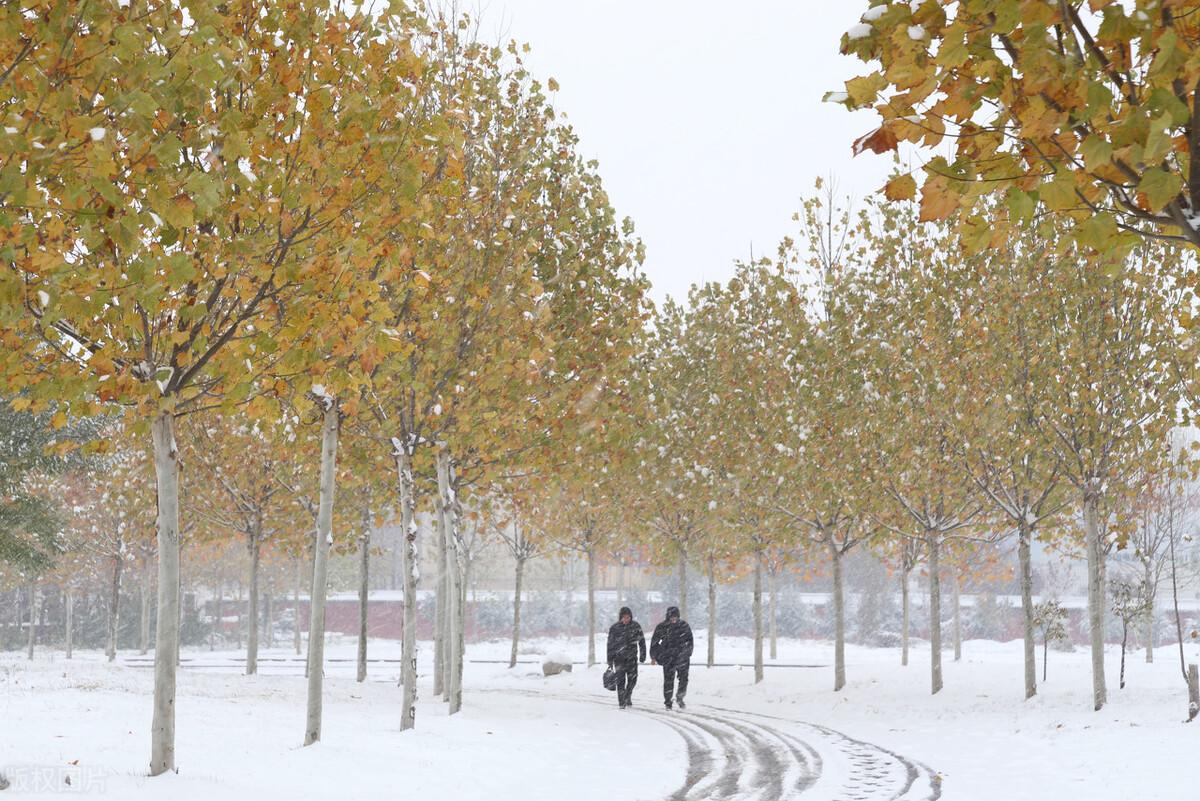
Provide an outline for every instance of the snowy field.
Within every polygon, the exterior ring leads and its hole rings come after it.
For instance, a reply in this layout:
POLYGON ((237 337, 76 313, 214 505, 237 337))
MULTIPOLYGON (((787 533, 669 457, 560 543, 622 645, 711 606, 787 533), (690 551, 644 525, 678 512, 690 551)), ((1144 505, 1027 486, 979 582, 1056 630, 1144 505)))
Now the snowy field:
MULTIPOLYGON (((1109 652, 1110 705, 1099 713, 1091 712, 1086 652, 1050 653, 1050 679, 1032 702, 1021 701, 1020 643, 967 642, 961 664, 946 655, 944 692, 928 695, 928 656, 917 647, 907 668, 900 668, 896 650, 849 648, 847 690, 833 694, 830 644, 781 640, 778 662, 755 687, 751 667, 693 668, 688 712, 661 710, 661 670, 644 665, 631 712, 621 712, 600 686, 601 667, 543 679, 539 653, 563 652, 582 662, 587 644, 581 639, 528 642, 517 669, 485 661, 467 663, 464 713, 451 719, 423 684, 416 732, 399 734, 398 662, 398 643, 372 641, 369 682, 354 682, 353 641, 331 642, 322 743, 300 749, 304 718, 303 666, 288 648, 264 651, 260 676, 244 677, 235 652, 185 651, 178 703, 178 775, 146 779, 152 672, 134 655, 110 665, 94 652, 69 660, 45 651, 32 664, 16 653, 0 655, 0 766, 12 784, 2 797, 61 798, 65 794, 162 801, 230 799, 395 799, 595 801, 723 798, 840 800, 943 798, 952 801, 1036 799, 1177 801, 1195 796, 1194 764, 1200 749, 1200 724, 1182 725, 1186 703, 1176 650, 1161 648, 1150 666, 1139 652, 1128 659, 1126 690, 1117 690, 1118 650, 1109 652)), ((716 653, 720 662, 751 662, 750 641, 721 639, 716 653)), ((507 642, 470 645, 468 660, 507 660, 507 642)), ((1200 659, 1200 650, 1189 645, 1188 661, 1200 659)), ((695 654, 703 659, 702 635, 695 654)))

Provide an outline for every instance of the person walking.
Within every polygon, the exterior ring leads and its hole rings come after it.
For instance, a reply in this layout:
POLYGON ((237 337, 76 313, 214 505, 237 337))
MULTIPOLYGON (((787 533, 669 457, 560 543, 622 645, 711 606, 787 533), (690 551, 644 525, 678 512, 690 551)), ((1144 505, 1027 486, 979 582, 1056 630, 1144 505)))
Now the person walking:
POLYGON ((637 682, 639 662, 645 663, 647 652, 646 642, 641 626, 633 618, 630 607, 621 607, 619 614, 619 620, 610 628, 607 643, 607 660, 609 668, 613 669, 616 675, 618 702, 621 709, 632 707, 632 692, 637 682))
POLYGON ((688 623, 680 619, 680 613, 677 607, 671 606, 667 610, 665 619, 657 625, 651 639, 650 654, 652 661, 662 665, 664 676, 663 687, 665 707, 669 710, 673 707, 672 696, 674 692, 674 702, 681 709, 687 708, 684 699, 687 691, 691 655, 693 651, 693 633, 688 623))

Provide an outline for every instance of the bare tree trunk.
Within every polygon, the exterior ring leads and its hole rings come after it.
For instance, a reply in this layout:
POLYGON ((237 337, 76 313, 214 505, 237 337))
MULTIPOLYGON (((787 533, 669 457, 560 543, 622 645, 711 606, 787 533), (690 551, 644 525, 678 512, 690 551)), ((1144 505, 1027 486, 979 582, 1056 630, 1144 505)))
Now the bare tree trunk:
POLYGON ((717 588, 715 558, 710 555, 708 561, 708 621, 707 644, 707 667, 713 667, 715 660, 715 643, 717 631, 717 588))
POLYGON ((1104 659, 1104 593, 1102 569, 1103 553, 1099 537, 1099 495, 1090 486, 1084 491, 1083 505, 1088 577, 1088 606, 1091 648, 1094 709, 1099 711, 1107 701, 1104 659))
POLYGON ((1187 722, 1193 721, 1200 713, 1200 668, 1195 662, 1188 665, 1186 675, 1189 697, 1188 717, 1187 722))
POLYGON ((1119 683, 1119 689, 1124 689, 1125 685, 1125 661, 1128 637, 1128 623, 1123 620, 1122 631, 1121 658, 1120 662, 1119 683))
POLYGON ((1036 646, 1032 589, 1033 584, 1032 573, 1031 546, 1032 532, 1024 521, 1020 521, 1018 535, 1018 550, 1022 604, 1025 695, 1026 700, 1033 697, 1037 694, 1036 664, 1036 646))
POLYGON ((417 587, 420 576, 419 572, 418 531, 415 518, 415 484, 407 444, 397 442, 395 453, 399 482, 402 540, 401 548, 404 601, 403 613, 401 681, 403 686, 401 722, 401 731, 412 730, 415 724, 417 689, 416 685, 417 663, 416 621, 417 617, 417 587))
POLYGON ((761 683, 764 677, 763 646, 762 586, 763 562, 761 551, 757 551, 755 557, 755 563, 753 597, 754 637, 754 661, 755 683, 761 683))
POLYGON ((961 599, 960 586, 960 578, 957 571, 954 572, 952 587, 954 608, 953 627, 954 662, 961 661, 962 653, 961 599))
POLYGON ((273 648, 275 644, 274 639, 273 623, 274 615, 272 592, 274 585, 273 580, 263 596, 263 621, 262 628, 265 633, 267 648, 273 648))
POLYGON ((180 634, 180 574, 179 495, 180 472, 172 412, 159 412, 152 425, 157 489, 157 528, 158 588, 155 648, 155 681, 153 706, 150 775, 155 776, 175 769, 175 706, 180 634))
POLYGON ((1154 663, 1154 649, 1156 636, 1154 611, 1156 594, 1156 588, 1154 584, 1151 565, 1148 561, 1145 565, 1145 576, 1144 580, 1145 596, 1148 600, 1148 609, 1146 618, 1146 640, 1145 659, 1146 663, 1154 663))
POLYGON ((31 580, 28 584, 29 622, 27 652, 27 658, 33 661, 37 639, 38 611, 38 590, 36 580, 31 580))
POLYGON ((434 685, 433 692, 435 697, 446 698, 447 642, 447 577, 448 565, 447 552, 448 544, 444 535, 445 523, 440 490, 435 497, 436 536, 438 552, 438 572, 435 593, 434 658, 434 685))
POLYGON ((315 534, 312 591, 310 597, 310 619, 308 645, 308 680, 307 707, 304 746, 320 741, 322 724, 324 646, 325 636, 325 605, 327 590, 328 553, 333 537, 332 529, 339 422, 339 411, 337 401, 327 400, 323 418, 321 448, 321 464, 318 514, 315 534))
POLYGON ((621 555, 619 565, 617 587, 617 605, 618 609, 625 605, 626 564, 625 556, 621 555))
POLYGON ((71 659, 73 655, 73 622, 74 590, 69 584, 65 589, 64 606, 65 646, 65 659, 71 659))
POLYGON ((515 585, 513 615, 512 642, 509 667, 514 668, 517 663, 520 629, 520 617, 525 563, 526 558, 517 556, 515 572, 515 585))
POLYGON ((448 568, 446 587, 448 631, 443 635, 446 646, 446 692, 450 715, 460 711, 462 700, 462 650, 461 641, 464 618, 462 606, 462 578, 457 515, 457 503, 451 477, 451 459, 449 450, 444 443, 439 443, 436 462, 439 493, 441 500, 443 527, 443 536, 448 546, 446 555, 448 568))
POLYGON ((123 564, 123 559, 119 552, 113 557, 113 564, 111 576, 107 623, 108 633, 105 653, 109 663, 116 660, 119 623, 119 611, 121 576, 123 564))
POLYGON ((902 556, 904 562, 901 567, 900 576, 902 603, 901 659, 901 666, 907 666, 909 662, 909 652, 911 617, 911 601, 910 596, 909 569, 906 562, 902 556))
POLYGON ((210 651, 214 650, 215 646, 215 635, 219 628, 223 631, 223 591, 224 587, 223 582, 217 581, 217 596, 215 618, 214 622, 210 630, 209 639, 210 651))
POLYGON ((941 656, 942 641, 941 626, 940 549, 940 535, 936 532, 930 531, 927 536, 929 552, 929 579, 930 607, 929 611, 931 650, 931 694, 937 694, 943 687, 941 656))
POLYGON ((139 640, 139 652, 144 655, 148 653, 150 640, 150 630, 152 579, 148 558, 147 563, 143 565, 141 578, 140 595, 139 640))
POLYGON ((845 618, 844 591, 841 559, 843 554, 834 541, 832 533, 827 533, 832 565, 833 583, 832 602, 834 614, 834 632, 835 638, 834 649, 835 661, 834 668, 835 672, 834 691, 839 691, 845 687, 846 681, 845 648, 845 618))
POLYGON ((770 660, 777 660, 777 645, 778 627, 777 604, 777 570, 769 570, 768 574, 769 596, 769 627, 770 649, 770 660))
POLYGON ((243 587, 242 582, 239 578, 236 585, 235 608, 235 612, 237 620, 235 630, 235 644, 236 650, 241 650, 243 646, 244 619, 243 606, 243 587))
POLYGON ((248 538, 248 546, 250 558, 249 573, 249 601, 246 666, 245 671, 247 676, 257 674, 257 664, 259 645, 259 575, 261 560, 261 522, 255 522, 255 529, 248 538))
POLYGON ((596 665, 596 651, 595 647, 596 629, 595 590, 596 569, 595 558, 595 549, 592 545, 588 547, 587 554, 587 573, 588 639, 587 662, 589 667, 596 665))
POLYGON ((293 621, 293 642, 295 654, 300 656, 302 647, 302 642, 300 624, 301 620, 299 603, 303 573, 302 568, 302 560, 298 555, 295 560, 292 619, 293 621))
POLYGON ((680 546, 678 570, 679 574, 679 600, 680 618, 685 621, 688 616, 688 598, 687 593, 688 575, 687 554, 686 547, 680 546))
POLYGON ((361 683, 365 681, 367 670, 367 652, 369 593, 369 557, 371 534, 369 526, 369 512, 364 512, 363 532, 360 538, 360 573, 359 596, 359 632, 357 652, 357 681, 361 683))

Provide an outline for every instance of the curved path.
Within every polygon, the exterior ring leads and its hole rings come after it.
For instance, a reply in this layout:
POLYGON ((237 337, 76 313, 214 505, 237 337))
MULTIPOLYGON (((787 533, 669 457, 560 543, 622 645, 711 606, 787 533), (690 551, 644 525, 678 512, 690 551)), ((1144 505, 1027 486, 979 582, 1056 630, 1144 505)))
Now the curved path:
MULTIPOLYGON (((684 783, 667 801, 792 801, 936 801, 941 797, 940 777, 923 764, 824 726, 699 704, 682 712, 634 709, 634 714, 644 715, 675 731, 685 742, 688 761, 684 783)), ((499 690, 495 692, 509 692, 562 700, 612 705, 611 697, 586 695, 581 697, 522 690, 499 690)))

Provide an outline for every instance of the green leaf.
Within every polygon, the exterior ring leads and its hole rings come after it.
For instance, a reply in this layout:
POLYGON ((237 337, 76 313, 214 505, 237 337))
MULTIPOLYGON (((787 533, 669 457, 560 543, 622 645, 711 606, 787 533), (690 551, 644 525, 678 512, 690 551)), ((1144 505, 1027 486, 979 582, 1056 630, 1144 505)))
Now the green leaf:
POLYGON ((1151 211, 1159 211, 1177 197, 1182 187, 1182 182, 1179 176, 1159 168, 1150 168, 1145 171, 1138 186, 1139 190, 1144 193, 1150 205, 1151 211))

